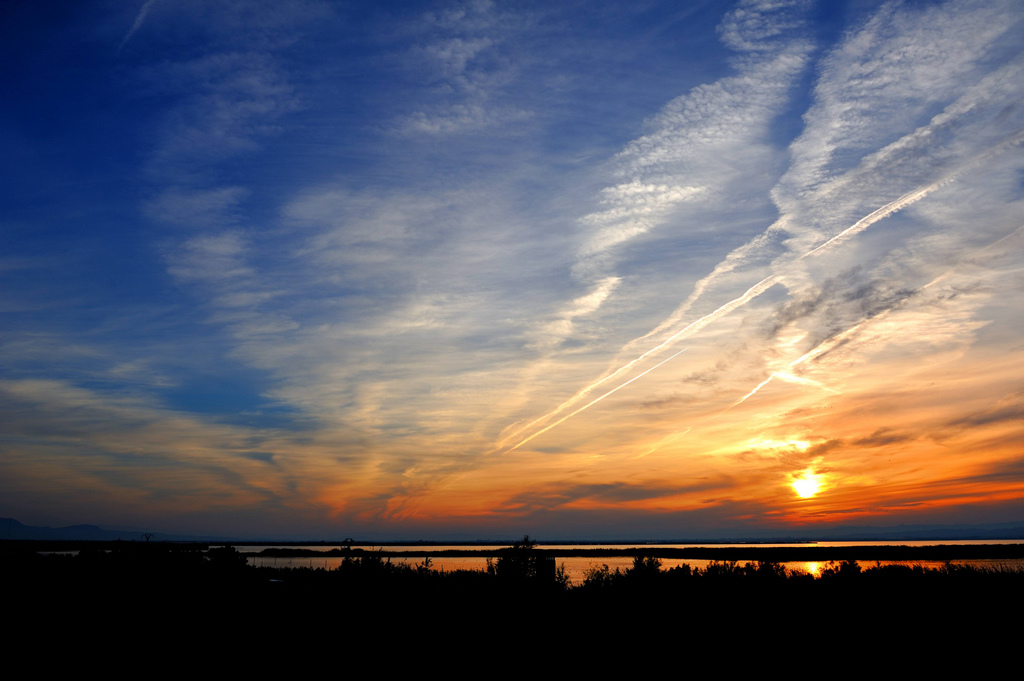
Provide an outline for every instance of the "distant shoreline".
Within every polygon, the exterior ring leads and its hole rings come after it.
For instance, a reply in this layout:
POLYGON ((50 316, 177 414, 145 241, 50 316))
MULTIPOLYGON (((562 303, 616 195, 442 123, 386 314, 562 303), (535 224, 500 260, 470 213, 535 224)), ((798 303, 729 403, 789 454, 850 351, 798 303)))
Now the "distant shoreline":
MULTIPOLYGON (((708 546, 679 548, 649 547, 549 549, 539 545, 533 549, 538 555, 547 558, 594 557, 630 557, 641 555, 664 559, 677 559, 779 562, 808 561, 878 560, 883 561, 1009 559, 1024 559, 1024 542, 1015 544, 939 545, 929 546, 881 545, 834 547, 809 546, 769 547, 756 545, 719 547, 708 546)), ((492 549, 468 550, 403 550, 393 551, 383 548, 379 551, 352 549, 351 555, 377 554, 399 558, 428 557, 496 557, 504 554, 505 546, 492 549)), ((271 548, 252 555, 271 557, 321 557, 350 555, 345 549, 336 549, 329 552, 288 548, 271 548)))
MULTIPOLYGON (((852 546, 768 546, 757 544, 721 546, 662 547, 639 544, 617 548, 585 546, 546 548, 542 545, 534 547, 536 554, 545 558, 648 556, 663 559, 774 562, 817 561, 925 561, 1003 559, 1024 559, 1024 539, 1017 543, 955 544, 940 543, 922 546, 891 544, 868 544, 852 546)), ((505 543, 471 545, 479 548, 442 549, 443 544, 422 544, 423 548, 410 548, 407 543, 397 550, 389 549, 387 544, 307 544, 296 546, 282 543, 248 555, 252 556, 290 558, 380 555, 386 558, 499 557, 507 551, 509 545, 505 543), (323 546, 323 550, 302 548, 316 545, 323 546)), ((80 551, 143 550, 147 547, 175 551, 206 551, 212 546, 222 546, 226 543, 93 541, 0 540, 0 552, 69 552, 80 551)), ((230 546, 268 546, 264 543, 237 542, 230 546)))

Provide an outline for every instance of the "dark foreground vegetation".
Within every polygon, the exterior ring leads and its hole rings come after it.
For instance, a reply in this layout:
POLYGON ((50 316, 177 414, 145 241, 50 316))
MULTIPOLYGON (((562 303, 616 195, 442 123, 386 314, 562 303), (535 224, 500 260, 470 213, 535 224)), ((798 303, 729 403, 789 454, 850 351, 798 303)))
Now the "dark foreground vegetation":
POLYGON ((112 549, 85 549, 74 555, 45 555, 15 543, 0 546, 0 560, 9 603, 8 621, 25 622, 47 637, 87 637, 91 645, 137 643, 143 638, 195 643, 245 632, 240 644, 259 647, 268 643, 313 654, 316 646, 360 646, 384 638, 396 646, 474 645, 495 648, 509 641, 564 652, 577 645, 589 655, 634 651, 636 646, 681 644, 692 654, 727 640, 763 650, 809 638, 827 647, 900 637, 901 645, 946 645, 953 636, 960 645, 976 645, 983 626, 986 646, 1020 637, 1019 609, 1024 603, 1024 570, 984 569, 948 563, 936 570, 909 565, 864 565, 850 560, 831 563, 818 578, 788 571, 775 561, 717 561, 700 570, 686 565, 666 570, 657 556, 637 554, 628 570, 594 569, 581 584, 569 584, 564 571, 525 538, 489 562, 487 571, 436 571, 428 557, 416 566, 392 561, 380 551, 346 555, 337 569, 253 567, 231 546, 204 551, 185 545, 126 543, 112 549))

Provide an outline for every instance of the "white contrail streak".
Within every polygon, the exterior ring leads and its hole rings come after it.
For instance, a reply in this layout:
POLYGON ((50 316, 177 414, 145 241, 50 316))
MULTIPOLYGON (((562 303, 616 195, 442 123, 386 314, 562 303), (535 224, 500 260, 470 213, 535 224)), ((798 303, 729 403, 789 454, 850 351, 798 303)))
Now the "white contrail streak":
POLYGON ((737 406, 751 397, 759 391, 763 387, 769 383, 775 376, 775 374, 772 374, 766 379, 760 383, 752 390, 748 393, 735 402, 732 406, 737 406))
MULTIPOLYGON (((731 405, 730 408, 737 406, 745 401, 774 379, 778 379, 785 382, 803 385, 809 385, 836 394, 840 394, 840 392, 828 387, 817 381, 810 379, 793 375, 785 372, 774 372, 766 379, 760 383, 752 390, 731 405)), ((795 362, 788 366, 795 366, 795 362)))
MULTIPOLYGON (((831 350, 843 342, 869 321, 876 321, 892 312, 894 307, 868 319, 864 319, 837 335, 825 340, 789 364, 791 368, 817 357, 831 350)), ((964 262, 968 262, 989 250, 994 248, 1024 231, 1024 225, 992 243, 976 251, 962 260, 958 264, 921 287, 921 292, 940 283, 954 272, 964 262)), ((755 388, 731 405, 730 408, 739 405, 754 395, 774 378, 792 382, 810 384, 831 392, 837 392, 815 381, 779 372, 775 372, 765 380, 758 384, 755 388)))
POLYGON ((133 24, 121 42, 117 50, 117 54, 122 50, 125 45, 134 34, 141 26, 151 6, 156 0, 147 0, 140 9, 133 24))
POLYGON ((642 458, 652 453, 665 445, 675 441, 689 433, 692 429, 692 427, 687 427, 684 431, 671 434, 663 438, 656 444, 635 457, 636 458, 642 458))
MULTIPOLYGON (((825 340, 809 351, 789 364, 790 368, 795 367, 832 349, 844 341, 869 320, 864 319, 837 335, 825 340)), ((830 392, 838 392, 810 379, 805 379, 780 372, 775 372, 767 379, 758 384, 754 389, 734 403, 730 407, 735 407, 754 395, 774 378, 778 378, 792 382, 812 384, 830 392)), ((889 312, 888 310, 870 319, 876 319, 889 312)))
MULTIPOLYGON (((756 284, 741 296, 723 305, 711 313, 691 323, 658 345, 606 376, 585 387, 553 410, 507 436, 502 442, 506 442, 510 439, 569 408, 599 386, 623 374, 652 354, 658 353, 667 346, 696 333, 718 318, 756 297, 779 281, 780 277, 772 274, 756 284)), ((560 423, 590 406, 591 403, 515 445, 507 451, 512 451, 531 439, 560 423)), ((618 387, 624 387, 628 382, 618 387)))
POLYGON ((822 244, 801 256, 801 260, 815 254, 819 251, 836 243, 843 241, 882 219, 914 203, 955 180, 968 170, 989 159, 1008 148, 1024 141, 1024 131, 986 150, 936 182, 904 195, 892 202, 876 210, 822 244))
POLYGON ((630 342, 622 348, 622 352, 676 324, 711 285, 716 279, 735 270, 749 255, 749 251, 754 251, 765 244, 770 230, 728 254, 725 259, 715 266, 712 272, 694 284, 694 289, 685 301, 655 328, 630 342))
POLYGON ((562 423, 573 416, 579 413, 635 381, 674 358, 686 350, 685 348, 666 359, 616 387, 552 424, 524 439, 514 446, 508 449, 505 453, 511 452, 535 438, 562 423))
MULTIPOLYGON (((599 386, 623 374, 648 357, 701 330, 714 321, 757 297, 783 279, 785 273, 797 262, 842 242, 881 220, 919 201, 940 188, 952 182, 968 170, 1009 148, 1024 141, 1024 130, 979 154, 942 178, 923 187, 907 193, 877 209, 823 243, 781 267, 780 271, 765 278, 750 288, 741 296, 723 305, 714 311, 683 328, 658 345, 620 367, 610 374, 588 385, 553 410, 511 433, 498 444, 498 450, 509 440, 564 411, 574 405, 599 386)), ((632 382, 634 378, 566 416, 520 441, 504 453, 511 452, 584 410, 604 397, 632 382)), ((649 369, 635 378, 647 373, 649 369)))

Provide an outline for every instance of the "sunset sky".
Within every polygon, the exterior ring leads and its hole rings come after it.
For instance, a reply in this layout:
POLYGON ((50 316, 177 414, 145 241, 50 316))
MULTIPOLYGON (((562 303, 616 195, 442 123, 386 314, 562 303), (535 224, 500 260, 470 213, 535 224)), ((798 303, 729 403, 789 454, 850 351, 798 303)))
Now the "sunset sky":
POLYGON ((0 110, 0 515, 33 525, 97 524, 171 533, 290 538, 601 537, 672 538, 777 535, 838 527, 1024 522, 1024 5, 1018 0, 940 1, 336 2, 309 0, 94 0, 0 3, 3 98, 0 110))

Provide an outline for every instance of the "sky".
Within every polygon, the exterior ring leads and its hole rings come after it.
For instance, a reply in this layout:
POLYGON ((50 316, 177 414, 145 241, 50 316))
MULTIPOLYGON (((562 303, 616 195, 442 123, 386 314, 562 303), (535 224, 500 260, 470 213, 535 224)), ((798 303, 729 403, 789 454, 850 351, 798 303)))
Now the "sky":
POLYGON ((560 537, 688 538, 828 531, 835 527, 1024 522, 1024 7, 1019 0, 879 1, 396 2, 129 0, 43 3, 17 0, 0 4, 0 147, 0 515, 33 525, 97 524, 171 533, 302 538, 560 537))

